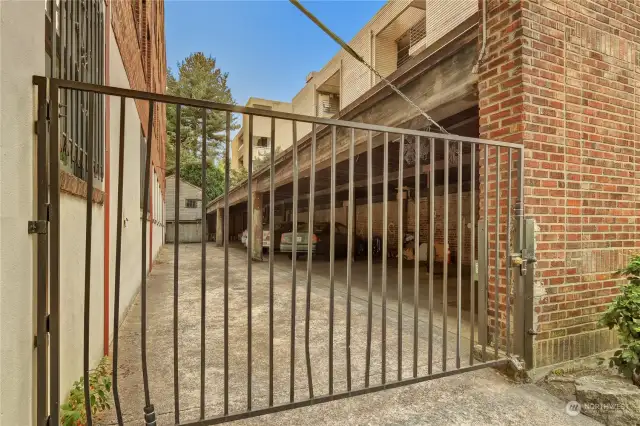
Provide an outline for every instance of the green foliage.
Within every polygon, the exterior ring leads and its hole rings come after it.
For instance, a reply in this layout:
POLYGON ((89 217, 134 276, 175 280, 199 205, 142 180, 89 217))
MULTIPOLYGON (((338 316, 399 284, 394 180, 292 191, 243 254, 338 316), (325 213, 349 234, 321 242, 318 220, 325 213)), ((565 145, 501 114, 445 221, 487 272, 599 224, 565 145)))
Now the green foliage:
POLYGON ((234 170, 230 170, 230 186, 233 187, 240 183, 248 178, 248 172, 245 167, 241 167, 238 169, 234 170))
MULTIPOLYGON (((211 161, 207 161, 206 180, 205 190, 206 194, 206 202, 210 201, 224 193, 224 168, 222 164, 215 164, 211 161)), ((202 165, 201 161, 192 161, 185 164, 181 164, 180 173, 180 179, 202 188, 202 165)))
POLYGON ((617 328, 619 337, 622 343, 621 348, 615 352, 609 361, 610 367, 616 367, 620 373, 629 378, 633 378, 635 383, 640 387, 640 265, 640 254, 634 256, 626 267, 618 271, 615 275, 626 277, 628 282, 621 287, 621 293, 611 304, 600 320, 600 324, 606 326, 610 329, 617 328))
MULTIPOLYGON (((178 73, 175 77, 169 68, 167 79, 167 93, 176 96, 231 104, 235 103, 230 90, 227 85, 228 73, 223 73, 216 65, 216 59, 199 52, 194 52, 178 65, 178 73)), ((181 165, 193 162, 201 158, 202 154, 202 123, 203 113, 202 109, 181 106, 181 165)), ((226 124, 226 112, 208 110, 206 124, 207 146, 207 157, 215 161, 219 159, 224 147, 226 124)), ((176 105, 167 104, 167 147, 166 166, 170 175, 175 168, 176 118, 176 105)), ((232 120, 231 131, 239 128, 232 114, 232 120)))
MULTIPOLYGON (((89 372, 89 382, 90 388, 89 392, 91 411, 94 415, 98 412, 110 408, 111 394, 112 390, 111 385, 111 371, 109 357, 103 357, 96 369, 89 372)), ((66 403, 61 405, 60 410, 60 424, 66 426, 79 426, 87 424, 84 394, 84 381, 81 377, 78 381, 74 382, 66 403)))

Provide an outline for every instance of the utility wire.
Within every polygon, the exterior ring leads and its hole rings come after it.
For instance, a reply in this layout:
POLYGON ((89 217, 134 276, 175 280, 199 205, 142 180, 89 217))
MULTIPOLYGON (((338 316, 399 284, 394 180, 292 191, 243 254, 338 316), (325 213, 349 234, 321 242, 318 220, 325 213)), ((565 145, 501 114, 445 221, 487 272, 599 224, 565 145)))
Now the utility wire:
POLYGON ((404 100, 415 108, 423 116, 430 122, 434 124, 442 133, 450 133, 432 118, 421 108, 385 77, 383 76, 371 65, 350 46, 346 43, 337 35, 333 32, 308 10, 297 0, 288 0, 304 14, 347 52, 353 57, 364 65, 391 88, 396 93, 404 100))

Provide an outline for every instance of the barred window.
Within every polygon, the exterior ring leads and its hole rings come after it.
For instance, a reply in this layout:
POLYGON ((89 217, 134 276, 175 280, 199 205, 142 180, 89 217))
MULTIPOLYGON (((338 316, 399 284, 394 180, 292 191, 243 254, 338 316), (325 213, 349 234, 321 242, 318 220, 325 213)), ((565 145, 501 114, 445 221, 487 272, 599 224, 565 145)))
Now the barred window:
MULTIPOLYGON (((45 51, 47 67, 47 76, 64 79, 104 85, 104 51, 105 45, 104 6, 102 0, 66 1, 45 1, 45 51)), ((104 95, 90 95, 86 92, 60 90, 60 156, 63 166, 77 177, 86 180, 90 171, 102 181, 104 172, 104 95), (88 151, 89 142, 93 144, 94 157, 93 163, 89 166, 88 151), (94 130, 93 136, 88 133, 92 125, 94 130)))
POLYGON ((186 199, 185 202, 185 207, 188 208, 197 208, 198 206, 198 199, 186 199))

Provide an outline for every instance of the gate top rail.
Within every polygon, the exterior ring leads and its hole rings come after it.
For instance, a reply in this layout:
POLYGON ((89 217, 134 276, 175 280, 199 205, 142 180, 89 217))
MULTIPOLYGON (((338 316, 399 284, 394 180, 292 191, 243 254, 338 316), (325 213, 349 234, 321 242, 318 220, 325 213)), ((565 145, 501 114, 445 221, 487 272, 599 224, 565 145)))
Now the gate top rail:
POLYGON ((385 133, 389 133, 465 142, 518 149, 524 149, 523 145, 509 142, 489 140, 463 136, 387 126, 363 123, 345 120, 315 117, 305 115, 268 110, 258 108, 246 107, 210 101, 175 96, 116 87, 54 78, 49 78, 51 86, 68 89, 84 91, 107 95, 124 97, 200 108, 266 117, 271 117, 279 119, 357 129, 385 133))

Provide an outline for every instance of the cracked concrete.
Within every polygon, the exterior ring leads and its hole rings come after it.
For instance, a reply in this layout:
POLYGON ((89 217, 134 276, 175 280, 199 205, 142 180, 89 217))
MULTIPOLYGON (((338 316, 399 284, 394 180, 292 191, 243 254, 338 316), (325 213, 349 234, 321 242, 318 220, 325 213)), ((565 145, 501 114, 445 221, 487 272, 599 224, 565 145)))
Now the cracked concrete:
MULTIPOLYGON (((322 424, 331 425, 354 424, 598 424, 583 416, 571 417, 564 413, 564 403, 532 385, 515 385, 490 368, 417 384, 241 421, 238 424, 322 424)), ((150 392, 160 425, 174 424, 173 341, 173 245, 162 248, 148 280, 148 324, 147 339, 150 392)), ((201 245, 180 245, 179 300, 179 381, 180 421, 198 420, 200 413, 201 362, 201 245)), ((207 244, 204 388, 206 418, 221 415, 224 395, 223 382, 223 249, 207 244)), ((229 411, 233 413, 247 409, 247 308, 246 251, 231 247, 229 253, 229 411)), ((144 398, 140 354, 140 301, 139 296, 120 329, 118 373, 120 398, 125 424, 143 424, 144 398)), ((277 254, 274 269, 274 404, 281 404, 289 401, 289 375, 292 278, 290 260, 277 254)), ((252 408, 262 408, 268 406, 268 317, 269 264, 253 262, 252 267, 252 408)), ((328 262, 314 261, 310 313, 310 354, 315 395, 327 394, 328 389, 329 309, 328 262)), ((352 389, 364 386, 367 320, 367 262, 354 263, 352 286, 351 355, 352 389)), ((334 392, 346 391, 346 278, 346 261, 336 262, 334 328, 334 392)), ((306 260, 300 259, 296 271, 295 362, 295 401, 308 398, 304 340, 306 260)), ((447 333, 443 333, 442 298, 434 291, 432 365, 434 373, 442 371, 443 342, 447 342, 446 363, 448 369, 456 368, 456 311, 449 308, 447 333)), ((397 378, 397 267, 389 264, 388 285, 386 350, 387 382, 397 378)), ((403 377, 411 377, 413 354, 413 269, 405 269, 403 283, 403 341, 402 347, 403 377)), ((381 326, 380 265, 374 265, 374 298, 370 376, 372 386, 381 382, 381 326)), ((420 285, 418 375, 427 375, 429 322, 427 285, 420 285)), ((463 368, 469 363, 469 314, 462 314, 460 363, 463 368)), ((96 424, 116 424, 114 409, 97 417, 96 424)), ((455 299, 455 278, 449 278, 447 300, 455 299)), ((435 277, 434 290, 442 287, 442 277, 435 277)), ((427 276, 424 272, 420 278, 421 284, 427 276)))

